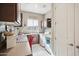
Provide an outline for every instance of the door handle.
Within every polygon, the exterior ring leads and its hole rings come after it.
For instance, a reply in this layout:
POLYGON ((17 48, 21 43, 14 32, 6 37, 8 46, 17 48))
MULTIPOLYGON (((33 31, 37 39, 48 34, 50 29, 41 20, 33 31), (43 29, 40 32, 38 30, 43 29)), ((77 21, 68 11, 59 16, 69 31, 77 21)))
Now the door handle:
POLYGON ((71 44, 68 45, 73 46, 72 42, 71 44))
POLYGON ((79 49, 79 46, 77 46, 75 47, 79 49))

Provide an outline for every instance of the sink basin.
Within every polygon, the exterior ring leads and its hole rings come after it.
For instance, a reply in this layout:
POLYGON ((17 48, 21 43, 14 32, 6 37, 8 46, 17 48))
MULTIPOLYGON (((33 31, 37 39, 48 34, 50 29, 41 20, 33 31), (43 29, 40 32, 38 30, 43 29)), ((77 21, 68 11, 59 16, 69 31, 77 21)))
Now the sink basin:
POLYGON ((15 33, 9 32, 4 32, 4 35, 7 36, 11 36, 15 33))

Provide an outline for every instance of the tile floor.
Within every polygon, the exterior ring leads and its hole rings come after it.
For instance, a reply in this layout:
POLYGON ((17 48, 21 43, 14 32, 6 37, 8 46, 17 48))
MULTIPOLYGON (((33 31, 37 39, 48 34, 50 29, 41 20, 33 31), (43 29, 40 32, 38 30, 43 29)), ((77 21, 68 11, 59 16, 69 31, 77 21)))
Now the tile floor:
POLYGON ((44 48, 38 44, 34 44, 32 47, 32 52, 33 56, 53 56, 49 54, 45 49, 46 48, 44 48))

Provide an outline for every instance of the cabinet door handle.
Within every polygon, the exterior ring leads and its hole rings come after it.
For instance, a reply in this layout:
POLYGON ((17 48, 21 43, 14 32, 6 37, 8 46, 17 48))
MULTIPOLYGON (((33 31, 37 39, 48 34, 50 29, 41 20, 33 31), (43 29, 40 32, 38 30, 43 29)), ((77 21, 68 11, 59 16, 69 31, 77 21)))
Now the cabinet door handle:
POLYGON ((68 45, 73 46, 72 42, 71 44, 68 45))
POLYGON ((56 41, 56 36, 55 39, 56 41))
POLYGON ((55 24, 56 26, 56 21, 55 24))
POLYGON ((79 46, 77 46, 75 47, 79 49, 79 46))

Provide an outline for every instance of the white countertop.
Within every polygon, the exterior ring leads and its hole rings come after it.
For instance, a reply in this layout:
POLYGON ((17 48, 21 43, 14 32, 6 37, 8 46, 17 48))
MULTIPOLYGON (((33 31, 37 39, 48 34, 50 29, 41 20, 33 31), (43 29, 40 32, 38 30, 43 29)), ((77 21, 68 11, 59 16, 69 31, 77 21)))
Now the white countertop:
POLYGON ((31 51, 30 47, 28 42, 19 42, 21 43, 17 43, 16 46, 17 47, 15 47, 9 51, 7 55, 10 56, 24 56, 32 54, 31 51))
POLYGON ((12 48, 7 52, 5 52, 3 53, 4 52, 0 53, 0 55, 13 56, 25 56, 33 54, 32 53, 28 42, 26 41, 27 42, 22 42, 16 43, 16 46, 12 48))

